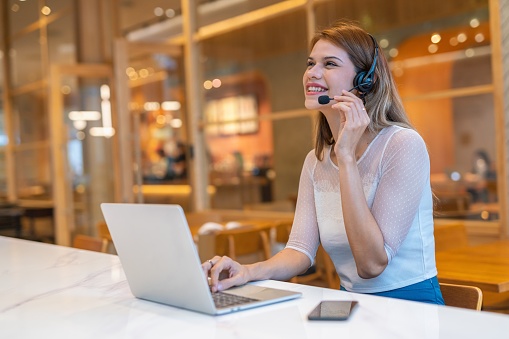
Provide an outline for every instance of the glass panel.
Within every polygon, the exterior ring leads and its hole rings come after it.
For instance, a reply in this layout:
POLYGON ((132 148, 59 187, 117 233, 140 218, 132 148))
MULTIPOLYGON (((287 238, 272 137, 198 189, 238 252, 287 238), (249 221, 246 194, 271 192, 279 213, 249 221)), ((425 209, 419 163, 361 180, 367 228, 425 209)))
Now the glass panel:
MULTIPOLYGON (((182 56, 178 54, 170 55, 163 53, 155 53, 142 56, 134 56, 130 62, 130 66, 126 71, 130 79, 132 101, 131 106, 133 118, 139 129, 133 132, 138 139, 141 153, 139 166, 141 171, 142 184, 153 185, 152 190, 164 189, 156 185, 188 185, 187 155, 190 150, 186 133, 184 108, 184 86, 182 73, 183 65, 182 56)), ((157 198, 153 196, 146 196, 145 200, 152 201, 157 198)), ((168 199, 174 199, 172 192, 167 191, 168 199)))
POLYGON ((405 106, 414 125, 426 142, 431 158, 431 175, 432 187, 437 199, 435 209, 437 217, 446 218, 462 218, 484 220, 498 219, 496 204, 497 200, 496 185, 496 144, 495 137, 494 106, 492 94, 478 94, 480 95, 434 100, 404 102, 405 106))
MULTIPOLYGON (((388 51, 393 56, 392 69, 395 75, 403 96, 410 96, 425 92, 491 84, 491 56, 489 22, 486 16, 476 16, 475 28, 469 26, 474 15, 464 15, 462 22, 458 26, 442 29, 438 26, 431 25, 425 33, 408 37, 397 46, 391 46, 388 51), (432 38, 440 42, 435 43, 430 42, 432 38), (429 74, 435 74, 431 78, 429 74), (396 56, 394 50, 398 51, 396 56), (418 83, 415 79, 419 79, 418 83)), ((425 27, 420 31, 425 31, 425 27)))
POLYGON ((278 201, 289 201, 290 196, 296 196, 302 161, 312 147, 312 122, 309 116, 272 121, 266 118, 271 114, 284 111, 303 110, 303 98, 302 79, 308 54, 306 37, 305 14, 302 10, 240 29, 204 41, 203 46, 205 102, 203 120, 207 122, 206 139, 211 161, 211 183, 217 189, 212 204, 214 208, 239 208, 278 201), (286 31, 284 43, 272 33, 286 31), (258 117, 260 121, 252 120, 252 115, 258 117))
POLYGON ((52 194, 51 174, 50 167, 51 169, 49 146, 45 145, 41 145, 30 149, 16 150, 15 155, 16 181, 16 187, 19 199, 25 199, 51 200, 52 194))
POLYGON ((75 32, 71 28, 75 26, 73 14, 69 13, 49 25, 48 26, 48 40, 49 58, 50 64, 63 64, 76 63, 76 47, 75 32))
POLYGON ((63 97, 64 107, 62 116, 67 132, 67 163, 69 174, 69 180, 65 182, 70 188, 73 194, 73 214, 77 233, 86 233, 95 232, 94 228, 98 221, 102 219, 102 215, 98 207, 100 202, 114 200, 113 140, 114 132, 111 128, 111 121, 109 79, 105 78, 83 79, 73 76, 62 76, 61 81, 61 93, 63 97))
POLYGON ((9 31, 12 35, 18 32, 27 26, 36 22, 39 20, 39 10, 38 1, 29 1, 9 0, 8 6, 9 12, 8 11, 9 21, 9 31))
POLYGON ((13 108, 15 124, 14 135, 14 143, 17 144, 29 143, 49 140, 49 130, 46 103, 46 95, 44 90, 38 90, 40 91, 31 92, 15 96, 13 99, 13 108))
POLYGON ((9 53, 11 65, 11 73, 12 85, 15 87, 40 80, 42 79, 42 64, 39 34, 39 30, 27 34, 13 40, 11 48, 9 53))

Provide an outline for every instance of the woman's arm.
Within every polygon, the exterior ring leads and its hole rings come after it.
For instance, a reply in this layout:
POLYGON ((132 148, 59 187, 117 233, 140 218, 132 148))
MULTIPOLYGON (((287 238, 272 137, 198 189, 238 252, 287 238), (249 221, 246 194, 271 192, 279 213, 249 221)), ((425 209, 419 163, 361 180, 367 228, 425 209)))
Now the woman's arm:
POLYGON ((388 264, 388 259, 384 247, 384 239, 381 231, 367 204, 357 163, 357 154, 359 150, 365 151, 366 147, 361 146, 360 141, 363 137, 370 122, 370 119, 361 100, 351 92, 343 91, 342 95, 334 98, 339 102, 331 107, 339 110, 339 128, 334 149, 334 153, 338 162, 341 200, 344 222, 347 236, 357 268, 358 275, 362 278, 368 279, 380 275, 388 264))
POLYGON ((286 248, 269 259, 265 261, 247 265, 242 265, 228 257, 221 257, 217 256, 211 259, 212 263, 208 262, 202 263, 202 268, 206 276, 210 276, 211 282, 211 289, 213 292, 220 291, 252 281, 269 279, 282 280, 288 280, 297 275, 304 272, 310 265, 309 258, 304 254, 295 250, 286 248))
MULTIPOLYGON (((424 190, 429 190, 429 158, 425 144, 421 137, 413 130, 404 129, 394 133, 383 149, 376 150, 383 153, 380 165, 381 175, 376 191, 371 208, 367 206, 357 165, 343 161, 340 172, 342 203, 346 231, 355 259, 359 276, 366 278, 375 277, 383 272, 386 266, 397 253, 415 219, 419 212, 419 208, 424 190)), ((422 215, 431 214, 424 210, 422 215)))
POLYGON ((339 162, 341 197, 344 222, 347 236, 357 268, 358 275, 362 278, 368 279, 373 278, 381 274, 389 262, 384 247, 384 239, 381 230, 368 207, 356 161, 352 160, 339 162))
POLYGON ((316 161, 315 152, 309 152, 304 163, 300 177, 296 210, 289 240, 285 249, 266 261, 244 266, 227 257, 216 257, 212 259, 213 265, 212 270, 210 262, 205 262, 202 266, 206 276, 210 276, 213 291, 223 290, 232 286, 240 285, 250 281, 267 279, 286 280, 304 272, 310 267, 319 244, 319 237, 316 214, 314 194, 313 171, 316 161))

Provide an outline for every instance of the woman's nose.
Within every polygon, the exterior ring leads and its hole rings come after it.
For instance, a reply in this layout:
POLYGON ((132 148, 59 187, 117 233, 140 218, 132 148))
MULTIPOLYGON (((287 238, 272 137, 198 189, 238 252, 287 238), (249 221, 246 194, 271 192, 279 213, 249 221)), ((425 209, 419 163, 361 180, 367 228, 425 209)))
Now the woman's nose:
POLYGON ((310 78, 319 79, 321 76, 321 71, 315 66, 313 66, 308 69, 306 73, 309 79, 310 78))

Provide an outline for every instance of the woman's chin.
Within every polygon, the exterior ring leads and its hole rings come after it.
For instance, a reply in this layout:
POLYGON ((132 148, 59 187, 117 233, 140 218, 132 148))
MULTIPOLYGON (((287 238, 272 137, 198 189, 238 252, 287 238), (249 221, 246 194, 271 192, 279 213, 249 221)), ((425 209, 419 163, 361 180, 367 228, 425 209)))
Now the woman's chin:
POLYGON ((305 101, 305 105, 306 109, 313 110, 318 110, 323 106, 318 103, 317 99, 306 99, 305 101))

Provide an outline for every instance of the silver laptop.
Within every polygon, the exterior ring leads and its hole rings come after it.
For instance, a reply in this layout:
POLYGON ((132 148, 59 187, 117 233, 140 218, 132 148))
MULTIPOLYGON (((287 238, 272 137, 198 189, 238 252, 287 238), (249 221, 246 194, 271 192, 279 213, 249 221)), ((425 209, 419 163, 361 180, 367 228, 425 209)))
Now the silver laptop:
POLYGON ((230 289, 221 293, 211 293, 207 280, 203 273, 197 250, 192 238, 183 209, 178 205, 126 204, 102 203, 101 208, 132 293, 138 298, 213 315, 224 314, 296 298, 302 295, 298 292, 262 287, 248 284, 230 289), (225 299, 230 305, 216 305, 225 299), (242 299, 232 301, 227 299, 242 299))

